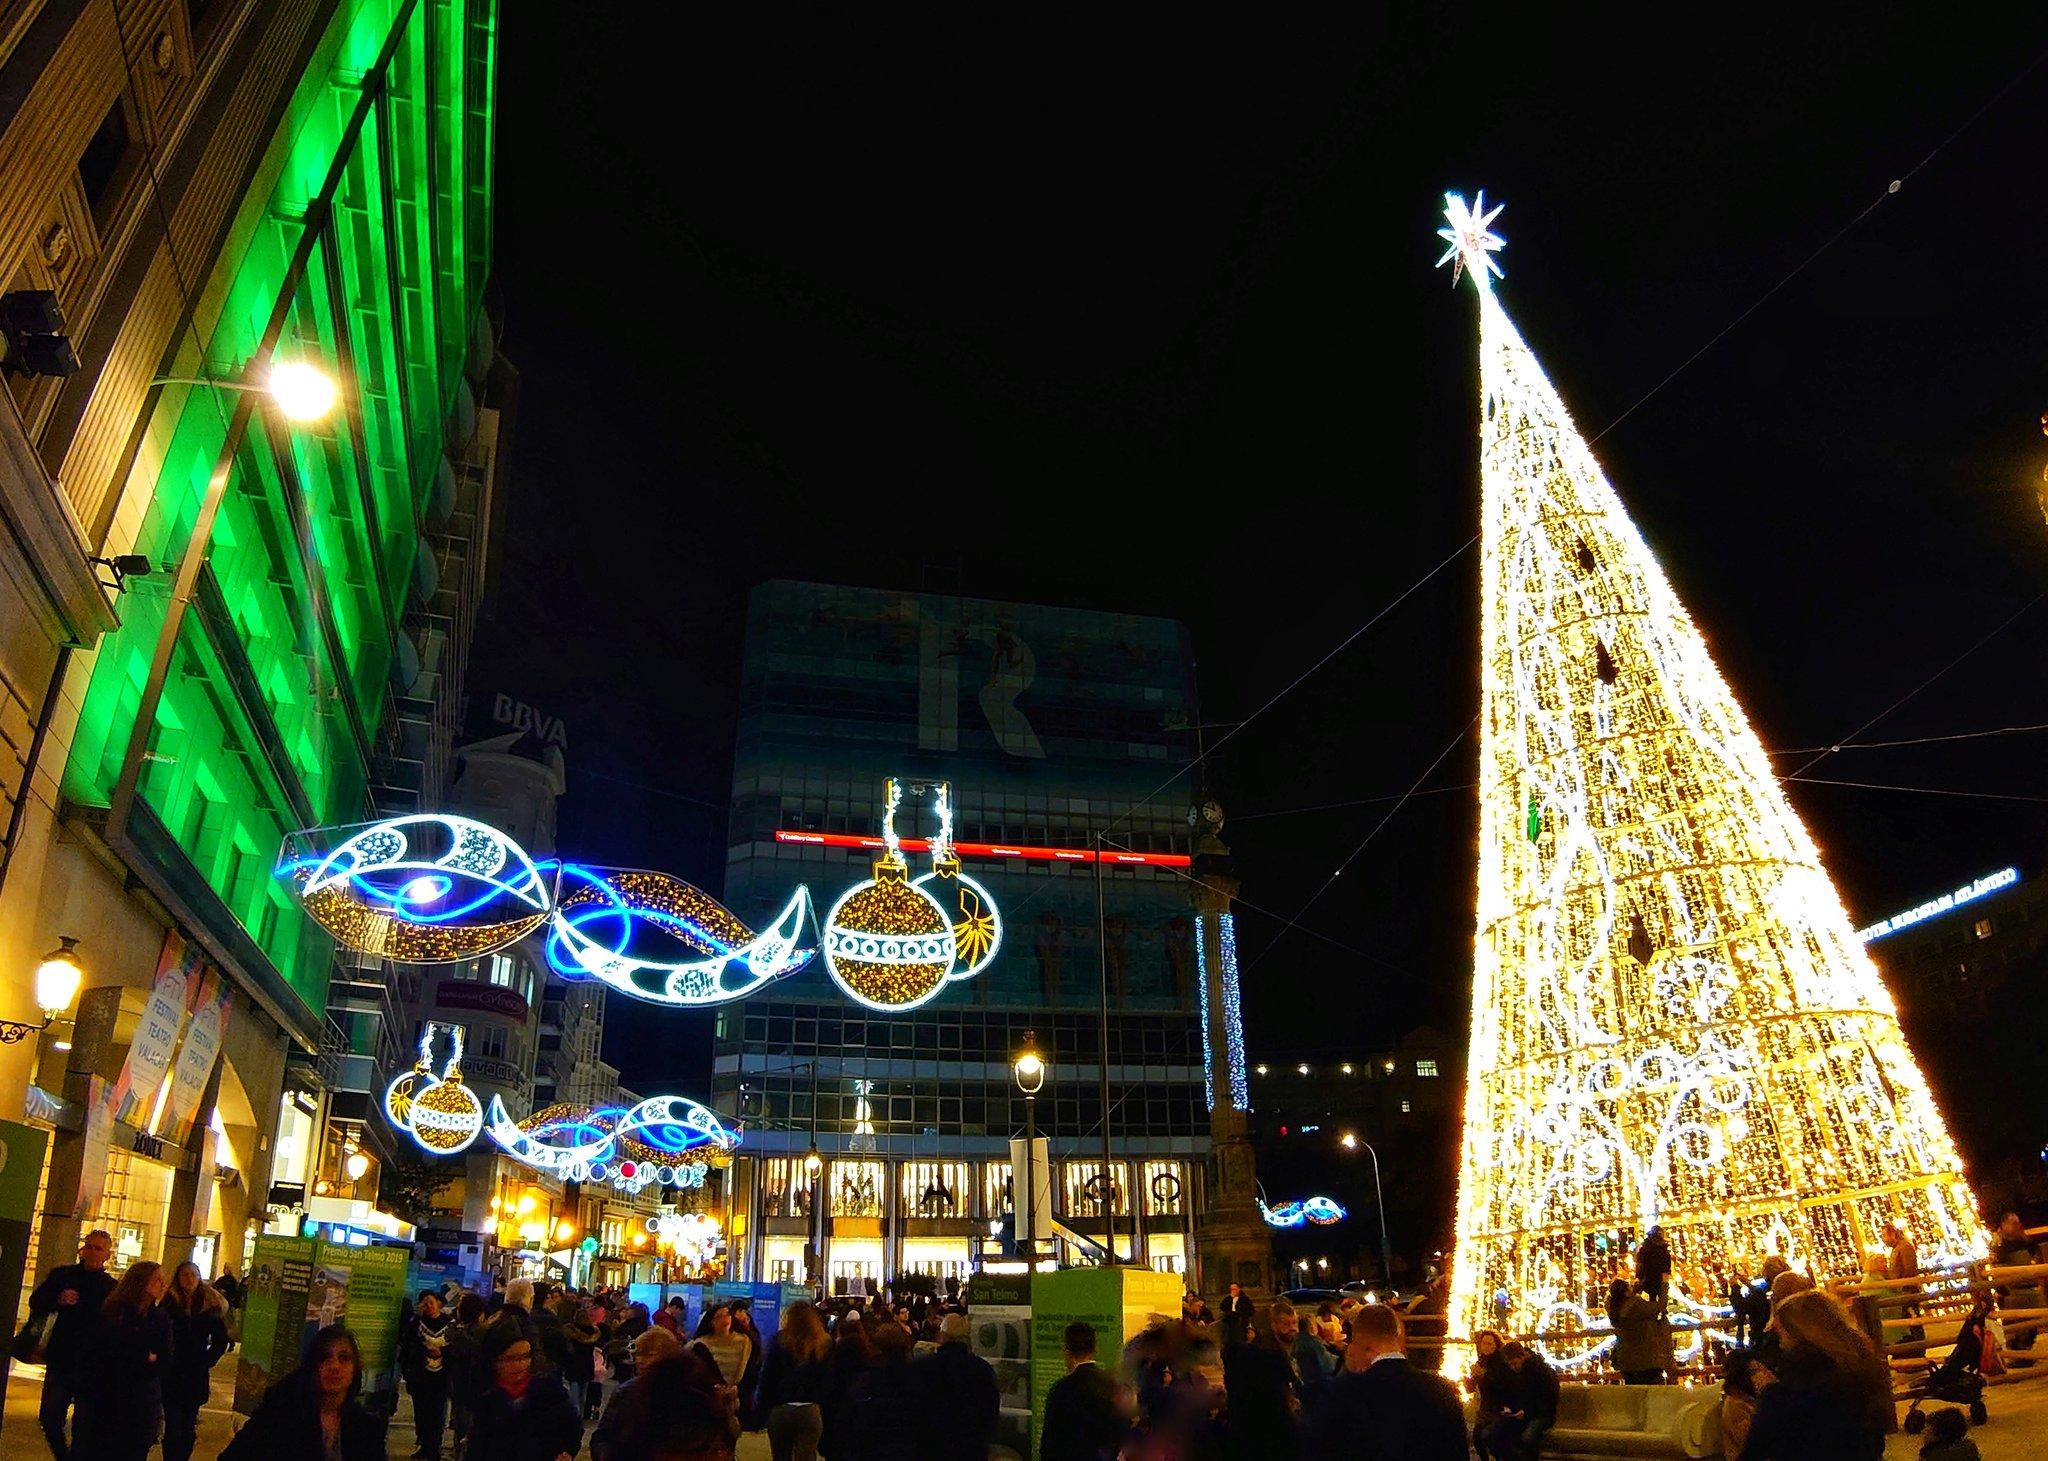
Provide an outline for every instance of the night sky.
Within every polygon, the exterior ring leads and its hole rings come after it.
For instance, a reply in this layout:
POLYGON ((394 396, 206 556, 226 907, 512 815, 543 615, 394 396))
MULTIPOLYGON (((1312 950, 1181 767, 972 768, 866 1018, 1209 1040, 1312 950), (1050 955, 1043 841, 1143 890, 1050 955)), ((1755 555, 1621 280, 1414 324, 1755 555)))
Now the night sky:
MULTIPOLYGON (((957 13, 889 31, 873 13, 712 30, 701 7, 508 4, 503 9, 497 248, 509 354, 523 375, 499 596, 472 663, 471 694, 513 693, 566 718, 571 738, 561 841, 579 856, 662 867, 718 888, 745 592, 764 578, 794 577, 1171 615, 1191 626, 1213 743, 1455 551, 1478 527, 1475 308, 1432 264, 1446 187, 1506 201, 1503 297, 1589 435, 1603 460, 1769 746, 1834 744, 2026 611, 1862 737, 1884 741, 2045 723, 2042 480, 2048 332, 2041 169, 2048 23, 2006 28, 1936 9, 1877 25, 1867 10, 1724 36, 1560 38, 1536 12, 1481 28, 1464 7, 1360 29, 1102 29, 1094 19, 966 28, 957 13)), ((1276 936, 1476 711, 1477 552, 1465 552, 1225 746, 1209 769, 1240 864, 1251 1050, 1356 1053, 1428 1020, 1463 1036, 1472 932, 1476 744, 1464 739, 1284 939, 1276 936)), ((1802 783, 1790 788, 1859 922, 2007 864, 2044 864, 2041 735, 1836 753, 1811 776, 1990 794, 1968 797, 1802 783)), ((635 1008, 606 1045, 630 1084, 690 1089, 704 1022, 635 1008)))

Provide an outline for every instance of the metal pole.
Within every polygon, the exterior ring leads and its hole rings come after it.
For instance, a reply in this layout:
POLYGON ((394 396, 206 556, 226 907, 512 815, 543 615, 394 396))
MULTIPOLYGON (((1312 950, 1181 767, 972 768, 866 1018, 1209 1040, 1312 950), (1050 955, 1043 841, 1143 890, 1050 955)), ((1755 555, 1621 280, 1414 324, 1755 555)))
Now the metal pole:
POLYGON ((1104 1266, 1114 1266, 1116 1262, 1114 1197, 1116 1185, 1113 1180, 1109 1064, 1109 998, 1106 950, 1106 927, 1102 870, 1104 851, 1103 833, 1095 833, 1095 896, 1098 928, 1099 1016, 1099 1089, 1101 1109, 1102 1163, 1105 1245, 1104 1266))
POLYGON ((1364 1147, 1372 1157, 1374 1169, 1376 1195, 1381 1241, 1384 1283, 1390 1289, 1393 1285, 1390 1252, 1385 1221, 1383 1190, 1381 1186, 1380 1169, 1376 1151, 1371 1143, 1361 1141, 1360 1145, 1364 1147))
MULTIPOLYGON (((823 1163, 821 1158, 818 1170, 810 1175, 811 1194, 809 1220, 814 1269, 807 1277, 822 1298, 825 1291, 825 1280, 821 1208, 823 1163)), ((817 1151, 818 1110, 817 1105, 818 1063, 814 1058, 810 1063, 811 1086, 809 1151, 817 1151)))

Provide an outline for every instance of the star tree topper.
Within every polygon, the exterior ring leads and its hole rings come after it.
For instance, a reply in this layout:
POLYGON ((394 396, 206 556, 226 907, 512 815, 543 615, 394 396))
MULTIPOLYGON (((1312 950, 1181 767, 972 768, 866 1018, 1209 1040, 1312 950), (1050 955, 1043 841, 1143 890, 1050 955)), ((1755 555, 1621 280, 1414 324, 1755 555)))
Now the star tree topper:
POLYGON ((1491 231, 1491 225, 1505 208, 1498 204, 1488 211, 1482 189, 1476 195, 1476 203, 1469 207, 1460 193, 1446 193, 1444 214, 1450 226, 1436 230, 1450 245, 1437 261, 1436 268, 1452 262, 1454 287, 1466 269, 1471 269, 1476 286, 1483 290, 1488 288, 1487 273, 1503 278, 1503 272, 1493 254, 1504 248, 1505 240, 1491 231))

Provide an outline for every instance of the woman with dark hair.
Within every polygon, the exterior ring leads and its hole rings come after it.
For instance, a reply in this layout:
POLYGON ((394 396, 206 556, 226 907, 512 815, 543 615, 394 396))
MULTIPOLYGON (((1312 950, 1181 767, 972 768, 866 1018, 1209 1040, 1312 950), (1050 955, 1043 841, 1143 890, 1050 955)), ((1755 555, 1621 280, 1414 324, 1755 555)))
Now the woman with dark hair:
POLYGON ((576 1456, 583 1444, 583 1425, 557 1372, 536 1373, 535 1345, 519 1327, 499 1321, 485 1325, 480 1337, 481 1358, 491 1382, 476 1400, 465 1456, 487 1461, 555 1461, 558 1456, 576 1456))
POLYGON ((834 1330, 832 1351, 828 1364, 829 1377, 822 1417, 822 1433, 817 1449, 825 1456, 837 1456, 850 1392, 876 1360, 874 1346, 857 1308, 843 1312, 834 1330))
POLYGON ((724 1303, 706 1307, 690 1347, 701 1352, 718 1367, 727 1385, 737 1387, 746 1370, 752 1346, 744 1333, 735 1330, 732 1308, 724 1303))
POLYGON ((1661 1384, 1673 1362, 1669 1329, 1659 1302, 1654 1302, 1648 1292, 1635 1292, 1627 1280, 1618 1278, 1610 1284, 1606 1309, 1615 1338, 1609 1361, 1628 1385, 1661 1384))
POLYGON ((761 1430, 765 1423, 755 1404, 761 1371, 765 1358, 765 1348, 752 1317, 750 1303, 736 1300, 731 1306, 733 1333, 745 1339, 749 1345, 748 1358, 737 1384, 740 1404, 740 1415, 743 1429, 750 1431, 761 1430))
POLYGON ((593 1461, 731 1461, 740 1430, 730 1390, 716 1364, 693 1345, 689 1350, 672 1349, 667 1343, 641 1340, 641 1348, 664 1351, 643 1360, 632 1382, 620 1389, 592 1437, 593 1461))
POLYGON ((1471 1437, 1479 1461, 1490 1461, 1491 1456, 1486 1437, 1510 1406, 1515 1377, 1504 1356, 1501 1336, 1492 1329, 1481 1329, 1474 1336, 1475 1362, 1468 1378, 1476 1404, 1476 1418, 1471 1437))
POLYGON ((911 1461, 923 1450, 920 1432, 924 1412, 909 1366, 913 1342, 910 1332, 892 1319, 878 1318, 870 1335, 874 1361, 847 1392, 844 1416, 833 1432, 845 1455, 860 1461, 911 1461))
POLYGON ((177 1266, 160 1307, 170 1323, 172 1348, 162 1381, 164 1418, 163 1447, 164 1461, 189 1461, 196 1443, 197 1413, 210 1396, 210 1372, 228 1349, 227 1302, 218 1292, 202 1281, 197 1265, 188 1261, 177 1266))
POLYGON ((140 1260, 125 1270, 103 1305, 101 1320, 88 1346, 79 1395, 77 1451, 98 1461, 142 1461, 156 1442, 163 1423, 162 1377, 173 1356, 172 1321, 158 1307, 167 1286, 160 1264, 140 1260))
POLYGON ((329 1325, 315 1334, 300 1368, 271 1387, 252 1417, 221 1454, 220 1461, 386 1461, 385 1422, 358 1401, 362 1383, 360 1350, 352 1333, 341 1325, 329 1325))

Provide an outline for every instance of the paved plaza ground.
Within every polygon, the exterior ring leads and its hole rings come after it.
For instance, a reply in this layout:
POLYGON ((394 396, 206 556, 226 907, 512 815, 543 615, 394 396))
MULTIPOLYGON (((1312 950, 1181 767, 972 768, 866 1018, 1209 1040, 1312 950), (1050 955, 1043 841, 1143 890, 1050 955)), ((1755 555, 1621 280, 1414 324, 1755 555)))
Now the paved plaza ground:
MULTIPOLYGON (((1994 1388, 1989 1394, 1991 1423, 1971 1431, 1985 1461, 2035 1461, 2048 1454, 2048 1379, 1994 1388)), ((35 1423, 43 1376, 39 1366, 15 1366, 6 1390, 4 1420, 0 1420, 0 1461, 36 1461, 49 1455, 35 1423)), ((236 1419, 231 1413, 232 1367, 224 1363, 213 1387, 212 1403, 202 1411, 195 1461, 212 1461, 230 1440, 236 1419)), ((388 1456, 395 1461, 408 1457, 416 1445, 409 1402, 402 1401, 388 1435, 388 1456)), ((1893 1436, 1886 1450, 1887 1461, 1907 1461, 1918 1456, 1921 1437, 1893 1436)), ((744 1435, 738 1452, 740 1461, 767 1461, 769 1451, 764 1434, 744 1435)))

